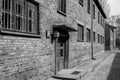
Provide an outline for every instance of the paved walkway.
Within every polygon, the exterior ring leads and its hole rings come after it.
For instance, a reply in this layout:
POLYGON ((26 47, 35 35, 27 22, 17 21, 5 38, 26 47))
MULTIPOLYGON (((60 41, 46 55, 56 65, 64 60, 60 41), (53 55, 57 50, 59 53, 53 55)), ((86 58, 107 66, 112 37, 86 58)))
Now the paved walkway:
POLYGON ((82 80, 120 80, 120 51, 115 51, 113 52, 112 52, 110 56, 109 56, 103 61, 99 64, 97 68, 94 68, 96 69, 92 72, 90 72, 83 77, 82 80))
MULTIPOLYGON (((92 59, 89 60, 84 63, 82 64, 84 65, 80 65, 74 68, 80 69, 82 71, 83 75, 80 76, 82 76, 82 80, 90 79, 88 78, 91 77, 96 70, 98 66, 99 68, 99 66, 105 59, 111 55, 111 52, 107 52, 109 51, 105 52, 101 54, 94 57, 96 60, 92 60, 92 59)), ((112 51, 112 53, 113 53, 113 52, 112 51)))
MULTIPOLYGON (((116 51, 109 51, 102 53, 100 54, 102 55, 98 55, 93 58, 96 58, 96 60, 89 59, 89 60, 82 62, 84 63, 80 65, 75 67, 74 69, 78 69, 82 71, 81 79, 79 80, 120 80, 120 53, 119 49, 118 51, 114 50, 116 51)), ((52 80, 57 80, 57 79, 49 79, 52 80)), ((59 78, 58 80, 61 80, 59 78)))

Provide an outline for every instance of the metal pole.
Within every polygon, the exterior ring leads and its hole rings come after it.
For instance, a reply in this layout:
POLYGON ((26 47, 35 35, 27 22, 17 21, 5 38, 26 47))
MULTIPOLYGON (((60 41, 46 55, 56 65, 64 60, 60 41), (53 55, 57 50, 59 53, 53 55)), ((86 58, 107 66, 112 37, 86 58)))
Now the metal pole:
POLYGON ((89 0, 91 1, 91 59, 94 59, 93 54, 94 54, 93 49, 94 45, 93 47, 93 0, 89 0))
POLYGON ((58 38, 56 38, 55 41, 55 76, 57 72, 57 57, 58 47, 57 42, 58 44, 58 38))

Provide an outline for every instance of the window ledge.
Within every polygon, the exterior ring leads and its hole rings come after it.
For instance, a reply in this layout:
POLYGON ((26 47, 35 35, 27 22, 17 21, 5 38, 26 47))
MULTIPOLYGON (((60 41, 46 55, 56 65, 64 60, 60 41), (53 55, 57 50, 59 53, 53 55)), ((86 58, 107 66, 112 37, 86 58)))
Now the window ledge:
POLYGON ((1 29, 0 32, 1 34, 6 35, 11 35, 24 37, 28 37, 37 38, 41 38, 41 36, 33 33, 30 33, 18 32, 17 31, 15 32, 9 30, 5 30, 1 29))
POLYGON ((84 40, 77 40, 77 42, 84 42, 84 40))
POLYGON ((67 16, 66 13, 63 12, 59 10, 56 11, 60 14, 61 14, 66 17, 67 16))
POLYGON ((88 42, 90 43, 90 41, 85 41, 88 42))

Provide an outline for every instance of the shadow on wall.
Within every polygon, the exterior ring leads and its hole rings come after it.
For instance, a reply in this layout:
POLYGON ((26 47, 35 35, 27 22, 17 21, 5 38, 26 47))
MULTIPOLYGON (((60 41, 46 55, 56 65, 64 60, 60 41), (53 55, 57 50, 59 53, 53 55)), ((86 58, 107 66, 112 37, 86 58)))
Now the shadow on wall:
POLYGON ((109 74, 107 78, 107 80, 120 80, 120 53, 117 53, 112 64, 112 66, 109 74))

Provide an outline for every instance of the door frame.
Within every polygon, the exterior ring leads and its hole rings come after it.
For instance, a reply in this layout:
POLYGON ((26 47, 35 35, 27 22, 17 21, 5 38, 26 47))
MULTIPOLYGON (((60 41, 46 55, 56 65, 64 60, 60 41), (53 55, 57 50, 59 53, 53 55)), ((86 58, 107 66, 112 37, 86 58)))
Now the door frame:
MULTIPOLYGON (((68 69, 69 61, 69 33, 67 31, 67 34, 68 38, 66 38, 65 45, 64 50, 65 48, 64 61, 64 69, 68 69)), ((54 48, 55 46, 54 50, 55 48, 55 76, 58 71, 58 62, 60 61, 57 60, 58 56, 57 56, 59 52, 58 43, 58 41, 59 37, 57 37, 53 40, 55 40, 54 43, 55 43, 54 48)), ((61 31, 56 31, 59 32, 61 31)), ((59 36, 61 35, 60 33, 59 36)))

